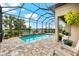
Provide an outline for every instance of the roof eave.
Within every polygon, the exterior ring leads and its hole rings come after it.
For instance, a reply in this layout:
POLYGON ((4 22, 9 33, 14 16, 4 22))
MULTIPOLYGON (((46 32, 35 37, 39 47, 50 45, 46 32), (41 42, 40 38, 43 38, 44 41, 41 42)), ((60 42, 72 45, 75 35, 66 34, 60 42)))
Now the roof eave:
POLYGON ((63 5, 67 3, 58 3, 54 5, 49 7, 51 11, 53 11, 58 7, 62 6, 63 5))

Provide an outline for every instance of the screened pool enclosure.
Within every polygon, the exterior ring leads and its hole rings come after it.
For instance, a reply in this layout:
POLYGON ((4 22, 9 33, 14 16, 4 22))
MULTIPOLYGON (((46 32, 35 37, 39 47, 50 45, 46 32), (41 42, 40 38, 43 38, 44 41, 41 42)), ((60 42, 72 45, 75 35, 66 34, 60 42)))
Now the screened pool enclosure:
POLYGON ((0 4, 0 43, 2 40, 2 38, 6 39, 6 38, 18 36, 29 35, 35 34, 48 33, 54 33, 55 29, 55 16, 53 8, 52 11, 50 7, 50 6, 54 6, 56 4, 50 3, 15 3, 17 4, 13 3, 4 3, 0 4))

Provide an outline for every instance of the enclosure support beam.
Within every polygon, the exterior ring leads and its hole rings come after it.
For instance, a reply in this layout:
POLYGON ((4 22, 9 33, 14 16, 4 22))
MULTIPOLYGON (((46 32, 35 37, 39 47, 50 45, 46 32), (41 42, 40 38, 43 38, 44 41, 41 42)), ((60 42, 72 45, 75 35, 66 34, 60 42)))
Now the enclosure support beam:
POLYGON ((52 28, 53 22, 50 23, 50 24, 50 26, 51 30, 50 31, 54 28, 52 28))
POLYGON ((43 21, 42 24, 42 32, 40 33, 43 33, 43 21))
POLYGON ((52 17, 53 16, 48 16, 50 17, 46 17, 41 23, 42 23, 42 34, 43 32, 43 23, 48 19, 52 17))
POLYGON ((50 19, 46 22, 46 31, 47 33, 49 29, 50 30, 51 29, 47 27, 47 23, 49 26, 50 24, 48 24, 50 20, 52 20, 52 18, 50 19))
POLYGON ((3 35, 2 28, 2 7, 0 5, 0 42, 2 42, 3 35))
POLYGON ((55 28, 56 39, 58 42, 59 36, 59 19, 60 18, 56 17, 56 30, 55 28))
POLYGON ((47 27, 48 27, 46 22, 46 33, 48 29, 47 27))
POLYGON ((51 27, 49 22, 49 33, 51 33, 51 27))

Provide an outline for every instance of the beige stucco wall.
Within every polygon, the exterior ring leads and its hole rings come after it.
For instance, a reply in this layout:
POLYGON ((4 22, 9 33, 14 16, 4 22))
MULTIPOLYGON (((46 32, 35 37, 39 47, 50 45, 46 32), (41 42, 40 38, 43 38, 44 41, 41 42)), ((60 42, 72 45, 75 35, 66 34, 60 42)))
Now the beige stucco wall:
MULTIPOLYGON (((55 8, 55 13, 56 21, 57 21, 57 17, 61 16, 69 12, 69 11, 73 11, 79 13, 79 4, 75 4, 73 3, 71 4, 66 4, 62 6, 55 8)), ((73 41, 73 45, 75 45, 79 39, 79 26, 75 25, 76 26, 71 26, 71 40, 73 41)), ((57 32, 58 34, 57 29, 58 29, 57 26, 58 24, 56 26, 56 40, 57 38, 57 32)), ((68 30, 67 27, 66 30, 68 30)), ((59 22, 55 22, 57 23, 59 22)))
POLYGON ((71 41, 72 39, 74 43, 72 44, 75 45, 76 45, 77 41, 78 43, 79 37, 79 25, 73 25, 75 26, 71 26, 71 41))

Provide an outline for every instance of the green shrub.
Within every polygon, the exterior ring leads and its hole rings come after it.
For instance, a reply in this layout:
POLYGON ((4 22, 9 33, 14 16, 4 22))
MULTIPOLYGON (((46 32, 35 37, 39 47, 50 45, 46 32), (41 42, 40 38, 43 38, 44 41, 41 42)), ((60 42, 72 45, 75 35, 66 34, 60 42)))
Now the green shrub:
POLYGON ((65 32, 65 35, 69 35, 69 33, 67 32, 65 32))
POLYGON ((14 30, 14 36, 18 36, 19 35, 18 31, 14 30))
POLYGON ((62 35, 60 32, 58 41, 62 41, 63 33, 62 35))
POLYGON ((63 32, 62 30, 62 34, 67 35, 69 35, 69 33, 64 30, 63 32))
POLYGON ((65 30, 64 31, 63 29, 62 34, 65 34, 65 30))
POLYGON ((6 33, 4 36, 4 39, 8 39, 9 37, 8 33, 7 35, 6 33))

